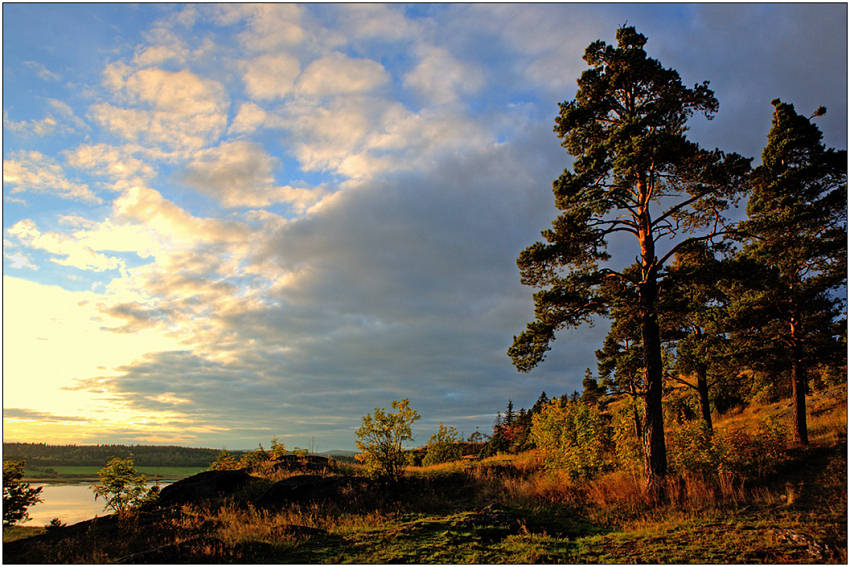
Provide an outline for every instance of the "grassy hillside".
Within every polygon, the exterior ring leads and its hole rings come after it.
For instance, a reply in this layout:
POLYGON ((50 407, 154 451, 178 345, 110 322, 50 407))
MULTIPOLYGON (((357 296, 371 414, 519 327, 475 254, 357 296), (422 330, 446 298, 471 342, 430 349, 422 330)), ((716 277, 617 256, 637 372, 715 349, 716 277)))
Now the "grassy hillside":
MULTIPOLYGON (((105 562, 127 558, 141 562, 435 563, 847 563, 847 491, 846 390, 837 388, 813 394, 810 400, 811 447, 783 447, 765 474, 716 482, 688 474, 671 475, 666 503, 648 503, 638 477, 619 470, 586 481, 570 480, 562 471, 545 469, 537 452, 408 469, 405 479, 396 486, 371 485, 331 501, 292 503, 271 511, 251 504, 266 482, 214 506, 187 504, 153 520, 141 517, 123 525, 120 532, 91 530, 56 541, 32 542, 4 558, 9 562, 105 562)), ((754 431, 770 416, 788 421, 789 400, 718 417, 717 432, 754 431)))

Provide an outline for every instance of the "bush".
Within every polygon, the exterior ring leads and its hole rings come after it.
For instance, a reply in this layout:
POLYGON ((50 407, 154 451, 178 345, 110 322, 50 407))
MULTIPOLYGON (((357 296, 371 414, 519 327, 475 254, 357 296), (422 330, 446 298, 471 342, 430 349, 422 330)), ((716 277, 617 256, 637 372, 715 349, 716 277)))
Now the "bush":
POLYGON ((459 444, 462 438, 454 427, 447 427, 440 422, 437 432, 432 435, 427 444, 427 451, 422 461, 422 465, 428 466, 460 459, 462 455, 462 448, 459 444))
POLYGON ((565 470, 572 478, 590 479, 611 465, 607 460, 612 445, 610 428, 606 426, 603 415, 596 406, 578 401, 564 401, 559 399, 553 400, 538 413, 533 416, 532 422, 531 437, 537 448, 541 450, 546 464, 548 468, 565 470))
POLYGON ((99 496, 104 498, 106 508, 110 508, 120 514, 124 514, 134 507, 149 499, 149 492, 145 486, 147 479, 145 475, 139 473, 135 470, 132 458, 112 458, 105 467, 98 472, 99 483, 92 486, 96 500, 99 496))
POLYGON ((32 488, 30 484, 22 481, 23 475, 24 461, 4 460, 3 465, 3 526, 10 526, 29 518, 27 508, 41 501, 41 487, 32 488))
POLYGON ((749 479, 761 478, 770 474, 775 471, 778 464, 784 457, 787 446, 789 436, 785 426, 777 418, 765 418, 758 424, 756 434, 752 435, 743 430, 732 430, 723 434, 721 440, 723 447, 724 456, 721 469, 749 479))
POLYGON ((627 399, 627 403, 612 411, 611 430, 612 441, 614 446, 614 468, 630 473, 637 474, 643 470, 643 451, 635 422, 636 400, 627 399))
POLYGON ((671 471, 675 473, 694 473, 705 477, 714 475, 719 469, 724 459, 724 452, 723 444, 717 442, 711 430, 706 423, 701 420, 693 420, 674 425, 667 433, 668 461, 671 471))
POLYGON ((218 471, 223 470, 237 470, 243 468, 239 459, 233 456, 230 452, 225 449, 223 449, 217 456, 215 460, 210 464, 209 470, 214 470, 218 471))
POLYGON ((362 417, 361 427, 356 431, 357 447, 363 452, 356 456, 364 465, 370 475, 396 481, 401 475, 406 459, 402 445, 406 440, 412 440, 411 424, 421 416, 409 404, 408 398, 400 401, 392 401, 392 408, 397 411, 388 413, 383 408, 375 408, 374 414, 362 417))

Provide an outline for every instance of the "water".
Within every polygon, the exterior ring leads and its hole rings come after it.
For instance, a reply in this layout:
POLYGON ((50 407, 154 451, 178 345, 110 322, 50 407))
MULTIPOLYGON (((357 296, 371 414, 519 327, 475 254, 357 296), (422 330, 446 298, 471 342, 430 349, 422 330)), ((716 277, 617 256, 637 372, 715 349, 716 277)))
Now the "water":
MULTIPOLYGON (((90 487, 92 483, 61 484, 29 483, 34 487, 42 487, 41 497, 43 501, 28 508, 30 519, 21 523, 21 525, 41 527, 49 523, 54 518, 58 518, 65 524, 69 525, 98 516, 108 515, 113 512, 104 510, 104 501, 101 497, 96 501, 90 487)), ((170 483, 160 482, 160 488, 170 483)), ((155 483, 148 483, 148 487, 153 486, 155 483)))

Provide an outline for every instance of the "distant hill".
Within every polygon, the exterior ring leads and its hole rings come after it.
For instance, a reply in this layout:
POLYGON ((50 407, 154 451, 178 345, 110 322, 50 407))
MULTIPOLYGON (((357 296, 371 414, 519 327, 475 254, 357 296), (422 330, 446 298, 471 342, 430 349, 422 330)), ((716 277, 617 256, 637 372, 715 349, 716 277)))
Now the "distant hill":
POLYGON ((330 450, 322 452, 316 454, 319 456, 322 456, 336 459, 336 460, 344 462, 356 462, 355 456, 359 452, 348 450, 330 450))
MULTIPOLYGON (((52 445, 41 443, 3 443, 3 459, 24 460, 29 467, 39 467, 73 465, 103 466, 111 459, 116 457, 125 458, 132 455, 136 466, 167 466, 206 467, 210 465, 221 451, 220 449, 180 447, 176 446, 133 445, 52 445)), ((247 451, 230 451, 234 456, 239 457, 247 451)))

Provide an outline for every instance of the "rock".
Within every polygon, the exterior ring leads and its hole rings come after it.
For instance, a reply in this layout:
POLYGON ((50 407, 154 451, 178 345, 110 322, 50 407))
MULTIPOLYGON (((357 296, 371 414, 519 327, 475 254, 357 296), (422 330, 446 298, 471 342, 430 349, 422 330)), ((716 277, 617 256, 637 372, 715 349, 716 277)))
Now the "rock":
POLYGON ((243 470, 223 470, 221 471, 206 471, 181 480, 162 488, 158 500, 161 505, 177 505, 212 500, 232 495, 258 481, 243 470))
POLYGON ((363 484, 363 480, 348 476, 335 476, 325 477, 318 475, 296 475, 280 481, 272 485, 255 502, 256 506, 263 508, 279 508, 289 503, 300 503, 310 501, 331 500, 339 498, 346 492, 363 484))

